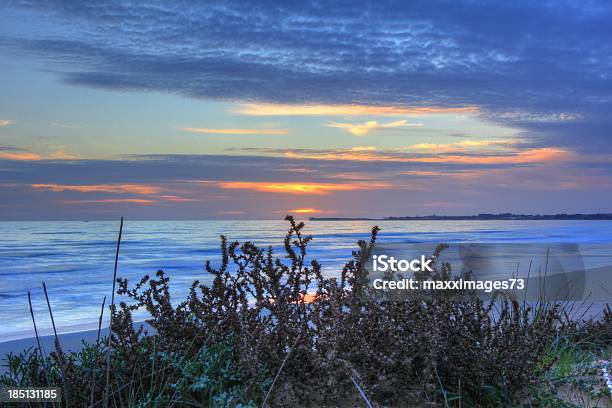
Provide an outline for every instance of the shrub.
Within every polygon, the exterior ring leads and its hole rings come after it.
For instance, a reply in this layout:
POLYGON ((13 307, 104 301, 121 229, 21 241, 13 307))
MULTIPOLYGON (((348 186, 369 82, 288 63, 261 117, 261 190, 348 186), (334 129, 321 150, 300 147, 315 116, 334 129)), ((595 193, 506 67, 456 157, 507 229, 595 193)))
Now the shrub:
MULTIPOLYGON (((307 259, 307 246, 311 239, 302 232, 304 225, 287 216, 290 226, 284 241, 284 258, 276 257, 272 248, 260 248, 249 242, 241 244, 221 238, 221 262, 218 268, 206 263, 206 271, 214 277, 210 286, 194 281, 184 302, 172 302, 169 277, 159 270, 154 277, 146 276, 131 286, 127 279, 118 279, 118 292, 132 300, 113 309, 110 403, 117 406, 146 404, 230 406, 267 404, 275 406, 332 406, 359 403, 363 397, 372 403, 391 406, 452 404, 460 401, 465 406, 503 404, 534 381, 549 343, 571 325, 562 322, 559 307, 546 305, 533 310, 502 296, 488 303, 466 293, 443 293, 396 301, 384 300, 367 285, 366 262, 376 241, 378 228, 373 229, 369 242, 362 241, 337 278, 324 278, 318 261, 307 259), (142 308, 148 312, 151 334, 135 328, 131 313, 142 308)), ((104 397, 105 347, 86 346, 79 354, 42 360, 29 355, 18 358, 19 365, 1 380, 6 383, 36 385, 63 383, 58 367, 64 370, 70 397, 82 404, 89 401, 92 386, 96 402, 104 397)), ((435 261, 445 246, 440 246, 432 258, 435 276, 453 279, 449 266, 435 261)))

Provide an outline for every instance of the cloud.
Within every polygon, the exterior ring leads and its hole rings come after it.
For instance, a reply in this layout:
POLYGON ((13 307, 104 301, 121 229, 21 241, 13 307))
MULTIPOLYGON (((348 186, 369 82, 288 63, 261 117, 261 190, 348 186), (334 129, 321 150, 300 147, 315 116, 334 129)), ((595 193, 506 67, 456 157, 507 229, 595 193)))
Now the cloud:
POLYGON ((20 161, 37 161, 46 159, 55 160, 73 160, 78 159, 78 156, 68 154, 61 150, 49 153, 46 157, 44 157, 38 154, 29 152, 0 152, 0 159, 20 161))
POLYGON ((368 121, 362 124, 338 123, 330 123, 325 126, 343 129, 356 136, 364 136, 372 131, 396 128, 409 127, 419 127, 424 125, 420 123, 407 123, 407 120, 401 120, 385 123, 381 123, 374 121, 368 121))
MULTIPOLYGON (((557 147, 530 148, 520 151, 512 151, 491 153, 473 152, 466 152, 462 154, 417 154, 407 153, 400 150, 382 151, 374 151, 370 150, 356 151, 349 149, 321 150, 299 149, 284 149, 276 151, 286 158, 331 161, 384 162, 411 163, 430 163, 476 165, 515 165, 532 163, 563 162, 577 159, 577 155, 569 150, 557 147)), ((436 146, 421 146, 430 150, 436 146)))
POLYGON ((79 159, 79 156, 68 153, 62 149, 60 149, 49 153, 46 157, 47 159, 54 160, 75 160, 79 159))
POLYGON ((399 106, 366 105, 354 104, 339 104, 333 105, 317 104, 313 105, 301 104, 282 104, 260 103, 258 104, 241 104, 234 112, 242 115, 265 116, 336 116, 340 115, 371 116, 389 116, 412 115, 416 116, 421 115, 448 113, 475 113, 479 110, 475 106, 453 107, 438 107, 434 106, 422 107, 415 106, 411 107, 399 106))
POLYGON ((352 151, 362 152, 363 151, 375 151, 378 149, 374 146, 356 146, 349 149, 352 151))
POLYGON ((162 201, 166 201, 176 203, 198 202, 203 201, 202 199, 198 198, 194 198, 182 197, 174 195, 161 195, 155 197, 159 199, 162 201))
POLYGON ((512 139, 506 140, 464 140, 454 143, 455 146, 460 147, 466 147, 470 148, 475 147, 504 146, 510 146, 515 145, 521 142, 520 140, 512 139))
POLYGON ((28 152, 12 152, 0 151, 0 159, 8 160, 21 161, 35 161, 42 160, 41 156, 37 154, 28 152))
POLYGON ((428 202, 423 204, 424 207, 443 208, 458 208, 465 207, 464 203, 457 202, 441 201, 436 201, 432 202, 428 202))
POLYGON ((188 132, 211 134, 217 134, 240 135, 286 135, 290 132, 288 130, 276 129, 222 129, 202 128, 182 127, 178 129, 188 132))
POLYGON ((186 203, 201 202, 206 200, 198 198, 193 198, 181 197, 173 195, 161 195, 154 198, 108 198, 96 199, 74 200, 63 200, 60 202, 67 204, 76 204, 80 205, 104 203, 122 203, 143 204, 166 203, 186 203))
POLYGON ((518 139, 507 139, 505 140, 463 140, 458 142, 446 144, 431 143, 429 142, 414 144, 401 149, 405 151, 420 151, 441 152, 464 151, 471 149, 475 149, 491 147, 498 148, 511 148, 525 141, 518 139))
POLYGON ((148 195, 157 194, 163 190, 159 187, 139 184, 108 184, 86 185, 45 184, 31 184, 32 188, 40 190, 47 190, 55 192, 59 192, 70 191, 86 193, 96 192, 115 193, 126 193, 140 195, 148 195))
POLYGON ((0 159, 16 161, 29 161, 52 160, 75 160, 79 157, 67 153, 63 150, 57 150, 49 153, 45 156, 41 156, 40 154, 30 152, 26 149, 12 146, 0 146, 0 159))
POLYGON ((323 195, 331 192, 389 188, 390 185, 382 183, 373 183, 361 184, 353 183, 349 184, 337 183, 301 183, 255 182, 247 182, 234 181, 230 182, 223 182, 219 183, 220 187, 226 189, 241 189, 262 192, 291 194, 308 195, 312 194, 317 195, 323 195))
POLYGON ((14 121, 6 119, 0 119, 0 128, 8 126, 14 124, 14 121))
POLYGON ((116 199, 108 199, 86 200, 62 200, 63 204, 77 205, 96 204, 119 203, 142 204, 151 204, 155 202, 154 200, 143 199, 129 198, 120 198, 116 199))
MULTIPOLYGON (((9 16, 35 22, 44 19, 46 24, 33 31, 28 24, 4 33, 4 47, 53 62, 68 82, 97 87, 170 91, 191 96, 235 100, 310 105, 388 102, 384 105, 445 106, 470 102, 477 106, 536 107, 551 101, 576 108, 587 92, 600 99, 591 99, 590 103, 606 102, 600 97, 610 90, 606 75, 609 61, 599 56, 606 55, 610 6, 604 3, 540 4, 519 2, 511 4, 433 1, 417 5, 380 1, 373 7, 352 9, 350 13, 340 5, 261 4, 229 1, 218 7, 202 5, 185 10, 180 4, 149 4, 130 8, 107 1, 65 4, 53 1, 42 4, 11 2, 9 16), (142 28, 143 20, 151 27, 163 27, 163 33, 142 28), (591 86, 603 83, 604 89, 591 86)), ((563 112, 575 112, 549 103, 548 107, 563 112)))
POLYGON ((246 212, 245 211, 237 210, 225 210, 221 211, 216 211, 216 214, 223 215, 236 216, 240 216, 246 214, 246 212))
MULTIPOLYGON (((612 157, 606 154, 585 156, 566 151, 529 149, 492 153, 435 154, 377 150, 361 152, 366 158, 347 157, 359 154, 349 148, 341 151, 293 149, 294 158, 282 156, 287 151, 266 150, 265 155, 252 150, 249 155, 164 155, 130 156, 128 160, 20 161, 4 161, 0 173, 1 219, 117 219, 122 215, 134 219, 165 219, 170 218, 195 219, 224 217, 279 218, 278 210, 312 208, 328 213, 336 212, 348 216, 378 216, 422 213, 427 203, 461 203, 466 205, 456 210, 464 213, 488 211, 539 212, 596 212, 604 202, 612 202, 612 157), (150 203, 111 201, 97 203, 93 201, 126 199, 154 201, 150 203), (62 201, 92 201, 67 205, 62 201), (321 154, 328 159, 311 158, 321 154), (302 170, 289 173, 290 168, 302 170), (36 189, 31 185, 44 185, 36 189)), ((439 206, 448 214, 455 208, 439 206)))
POLYGON ((500 112, 496 114, 496 118, 505 120, 509 122, 562 122, 573 121, 581 119, 583 115, 569 112, 567 113, 563 112, 555 113, 536 113, 525 111, 512 111, 510 112, 500 112))
POLYGON ((229 1, 213 5, 203 3, 186 8, 181 3, 125 5, 110 1, 55 2, 11 2, 0 18, 0 48, 4 57, 27 58, 42 64, 67 84, 120 91, 154 91, 237 104, 239 113, 251 115, 412 115, 469 111, 485 120, 515 127, 537 143, 594 153, 612 150, 608 135, 612 124, 612 79, 608 45, 612 39, 612 5, 607 2, 485 2, 437 0, 417 3, 382 0, 375 3, 280 3, 229 1))
POLYGON ((80 129, 84 128, 80 125, 76 124, 64 123, 60 123, 54 122, 50 124, 52 125, 50 126, 58 127, 66 129, 80 129))
POLYGON ((505 155, 485 155, 479 156, 473 155, 469 156, 463 155, 442 155, 426 157, 417 157, 410 159, 415 162, 430 163, 474 164, 520 164, 537 163, 558 162, 567 161, 572 159, 576 156, 571 152, 560 148, 550 147, 546 148, 529 149, 517 153, 505 155))
POLYGON ((398 172, 399 175, 406 175, 412 178, 436 178, 453 179, 459 182, 464 181, 471 181, 480 178, 484 174, 492 170, 489 169, 477 169, 473 170, 457 169, 447 170, 449 169, 438 169, 434 170, 407 170, 398 172))

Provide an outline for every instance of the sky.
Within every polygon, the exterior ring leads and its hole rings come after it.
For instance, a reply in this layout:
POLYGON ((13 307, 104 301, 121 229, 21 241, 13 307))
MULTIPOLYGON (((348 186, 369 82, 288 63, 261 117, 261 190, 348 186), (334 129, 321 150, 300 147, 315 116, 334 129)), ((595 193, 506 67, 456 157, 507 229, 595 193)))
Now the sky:
POLYGON ((612 212, 612 5, 604 1, 493 2, 463 1, 294 2, 290 1, 127 2, 101 1, 7 1, 0 12, 0 220, 113 219, 123 216, 133 219, 281 219, 285 215, 367 217, 440 214, 612 212))

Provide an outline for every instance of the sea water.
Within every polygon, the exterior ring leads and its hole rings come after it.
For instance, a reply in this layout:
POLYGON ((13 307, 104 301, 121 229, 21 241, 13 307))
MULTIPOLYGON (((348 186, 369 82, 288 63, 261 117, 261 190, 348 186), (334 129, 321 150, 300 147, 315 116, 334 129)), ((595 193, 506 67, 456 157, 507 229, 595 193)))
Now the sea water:
MULTIPOLYGON (((54 221, 50 222, 0 222, 0 341, 30 337, 34 335, 27 299, 27 290, 31 292, 40 335, 51 334, 51 324, 42 289, 42 282, 46 282, 57 328, 62 333, 96 328, 103 296, 110 302, 114 261, 119 222, 54 221)), ((325 276, 337 276, 345 262, 349 260, 358 240, 368 238, 373 225, 381 226, 379 240, 386 243, 531 242, 612 243, 612 221, 308 221, 305 232, 314 236, 308 256, 321 262, 325 276)), ((272 245, 282 254, 283 238, 289 224, 281 221, 125 221, 117 276, 127 278, 133 283, 145 274, 151 275, 162 268, 171 279, 173 300, 180 301, 185 297, 192 281, 196 279, 204 284, 213 279, 203 270, 206 259, 218 266, 220 258, 220 234, 224 235, 231 241, 250 241, 260 245, 272 245)))

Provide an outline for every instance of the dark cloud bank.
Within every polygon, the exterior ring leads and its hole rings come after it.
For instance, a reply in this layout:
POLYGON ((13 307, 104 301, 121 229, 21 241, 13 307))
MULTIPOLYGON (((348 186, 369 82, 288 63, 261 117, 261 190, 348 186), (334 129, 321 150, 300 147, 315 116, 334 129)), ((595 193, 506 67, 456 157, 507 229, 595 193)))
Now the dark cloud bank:
POLYGON ((288 103, 347 103, 454 106, 477 105, 488 119, 526 128, 534 138, 554 139, 557 144, 600 150, 606 147, 611 120, 612 11, 610 3, 593 1, 520 2, 429 1, 325 2, 206 2, 195 6, 193 2, 144 2, 83 1, 11 2, 5 18, 29 17, 23 21, 40 21, 40 25, 2 33, 0 46, 3 52, 24 54, 53 62, 50 68, 57 70, 63 81, 77 85, 124 90, 149 90, 177 93, 191 97, 236 101, 258 101, 288 103), (559 117, 573 118, 565 123, 559 117))

